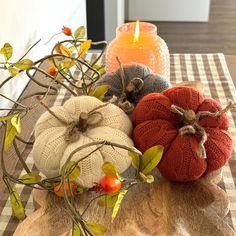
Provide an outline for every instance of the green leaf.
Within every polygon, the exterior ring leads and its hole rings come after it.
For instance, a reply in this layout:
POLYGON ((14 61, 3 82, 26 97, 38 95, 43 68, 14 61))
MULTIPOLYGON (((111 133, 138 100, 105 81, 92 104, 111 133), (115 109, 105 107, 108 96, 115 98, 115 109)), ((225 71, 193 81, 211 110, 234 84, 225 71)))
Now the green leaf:
POLYGON ((121 205, 123 199, 125 195, 128 191, 129 190, 123 189, 121 191, 120 189, 117 200, 113 209, 112 216, 112 221, 114 220, 117 215, 118 212, 121 205))
POLYGON ((140 155, 134 152, 129 151, 128 154, 130 158, 131 156, 132 160, 132 166, 137 170, 139 170, 140 159, 140 155))
POLYGON ((24 220, 26 218, 25 211, 25 210, 22 203, 19 195, 16 189, 14 188, 16 187, 12 187, 12 192, 10 194, 10 203, 12 208, 12 212, 14 216, 18 218, 20 220, 24 220))
POLYGON ((12 123, 8 121, 7 123, 6 132, 4 146, 4 151, 8 150, 8 149, 12 143, 17 133, 17 132, 16 128, 12 125, 12 123))
POLYGON ((72 236, 80 236, 81 234, 81 232, 77 224, 74 224, 73 227, 72 236))
POLYGON ((42 177, 38 174, 30 173, 26 173, 28 174, 25 174, 18 179, 20 180, 25 184, 34 184, 39 183, 42 177))
POLYGON ((86 40, 85 42, 81 43, 79 50, 79 54, 78 52, 79 56, 77 57, 81 57, 84 56, 87 51, 88 51, 91 46, 92 40, 86 40))
MULTIPOLYGON (((68 165, 67 166, 67 178, 71 179, 70 180, 70 181, 74 181, 75 180, 79 177, 80 172, 80 168, 77 164, 76 166, 74 161, 69 161, 68 165)), ((62 168, 62 172, 65 167, 65 163, 62 168)))
POLYGON ((84 26, 80 26, 79 29, 78 27, 74 33, 74 37, 77 39, 81 39, 85 37, 85 27, 84 26))
POLYGON ((23 59, 14 64, 14 66, 21 70, 26 70, 33 66, 33 64, 34 64, 32 60, 28 59, 23 59))
POLYGON ((105 66, 103 66, 99 64, 96 64, 92 67, 95 69, 99 72, 100 75, 102 75, 106 73, 105 66))
POLYGON ((109 162, 105 162, 102 166, 102 169, 106 176, 114 176, 116 177, 121 181, 125 180, 120 176, 116 167, 116 166, 109 162))
POLYGON ((0 117, 0 121, 4 121, 9 120, 16 115, 14 114, 10 114, 12 115, 4 116, 0 117))
POLYGON ((140 176, 145 182, 149 183, 153 183, 154 181, 154 177, 151 175, 146 175, 141 172, 140 173, 139 172, 140 176))
POLYGON ((1 54, 3 54, 5 58, 6 62, 7 61, 11 58, 13 53, 13 49, 11 45, 9 43, 5 43, 3 47, 1 48, 0 53, 1 54))
POLYGON ((162 157, 164 149, 164 147, 159 145, 155 146, 154 146, 145 151, 141 160, 141 164, 142 168, 141 167, 141 172, 146 175, 148 173, 155 168, 160 161, 162 157))
POLYGON ((8 70, 11 75, 12 76, 16 76, 19 72, 19 70, 13 67, 8 67, 8 70))
POLYGON ((18 133, 22 132, 21 131, 21 118, 19 113, 15 115, 11 118, 11 123, 15 128, 18 133))
POLYGON ((89 96, 92 96, 97 98, 102 101, 103 100, 105 95, 110 87, 109 85, 100 85, 102 86, 97 86, 93 92, 92 90, 89 94, 89 96))
POLYGON ((100 235, 106 233, 107 230, 106 227, 101 224, 99 224, 95 222, 86 222, 87 227, 94 233, 97 235, 100 235))
POLYGON ((110 208, 114 207, 114 206, 116 202, 118 197, 118 193, 114 193, 116 194, 110 194, 103 196, 99 198, 98 205, 102 207, 106 207, 110 208))

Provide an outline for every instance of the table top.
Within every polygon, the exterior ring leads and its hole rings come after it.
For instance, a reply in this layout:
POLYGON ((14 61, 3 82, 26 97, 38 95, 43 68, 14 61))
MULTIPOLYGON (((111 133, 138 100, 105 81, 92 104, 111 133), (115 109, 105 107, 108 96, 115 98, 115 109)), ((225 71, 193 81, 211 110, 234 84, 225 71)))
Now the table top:
MULTIPOLYGON (((234 66, 236 63, 236 57, 228 56, 225 58, 223 54, 172 54, 170 57, 171 72, 170 79, 172 83, 176 83, 184 81, 201 81, 205 87, 204 93, 206 96, 210 96, 220 101, 224 106, 229 98, 236 101, 236 92, 235 87, 231 78, 230 73, 235 78, 234 82, 236 83, 236 70, 234 66), (226 60, 229 66, 230 74, 227 65, 226 60)), ((225 190, 229 197, 231 202, 229 214, 227 215, 225 219, 229 225, 236 229, 236 189, 235 185, 236 181, 236 156, 235 152, 236 142, 236 111, 232 111, 228 113, 230 121, 230 131, 232 135, 234 144, 234 150, 232 158, 223 170, 223 178, 219 186, 225 190)), ((2 196, 0 200, 0 234, 5 235, 12 235, 19 222, 15 218, 11 216, 11 210, 9 202, 8 194, 4 186, 2 181, 0 181, 0 195, 2 196)), ((22 135, 26 140, 31 138, 33 129, 35 122, 44 111, 41 107, 39 110, 29 115, 30 118, 25 118, 23 125, 27 125, 27 129, 23 129, 22 135)), ((8 159, 7 168, 17 177, 25 173, 16 158, 13 149, 10 149, 6 156, 8 159)), ((21 195, 27 214, 33 213, 33 203, 31 195, 31 189, 24 186, 16 185, 21 195)), ((19 144, 20 149, 26 162, 31 169, 36 170, 32 160, 31 147, 19 144)), ((62 87, 57 98, 49 98, 47 102, 50 105, 59 105, 68 99, 69 95, 62 87)), ((27 87, 22 96, 23 96, 38 88, 32 83, 27 87)), ((2 145, 2 132, 0 132, 0 145, 2 145)), ((90 55, 92 59, 96 57, 96 55, 90 55)), ((33 101, 25 101, 29 103, 33 101)))

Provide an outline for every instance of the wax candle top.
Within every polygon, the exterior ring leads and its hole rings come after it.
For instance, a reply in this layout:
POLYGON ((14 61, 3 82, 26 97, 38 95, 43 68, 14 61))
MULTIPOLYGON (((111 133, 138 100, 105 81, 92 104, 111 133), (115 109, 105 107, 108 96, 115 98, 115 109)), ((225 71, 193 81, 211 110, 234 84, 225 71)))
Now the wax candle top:
MULTIPOLYGON (((117 36, 126 35, 134 35, 135 32, 136 22, 129 22, 131 23, 126 23, 120 26, 116 29, 116 32, 117 36)), ((139 23, 140 31, 140 35, 149 35, 156 36, 157 34, 157 27, 153 24, 146 22, 141 22, 139 23)))

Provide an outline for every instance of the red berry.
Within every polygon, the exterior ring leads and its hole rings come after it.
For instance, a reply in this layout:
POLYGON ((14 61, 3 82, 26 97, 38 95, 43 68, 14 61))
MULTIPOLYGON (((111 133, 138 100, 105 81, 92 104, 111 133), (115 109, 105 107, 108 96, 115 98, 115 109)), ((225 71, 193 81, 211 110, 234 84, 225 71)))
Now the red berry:
POLYGON ((58 71, 56 67, 52 66, 50 68, 49 66, 48 73, 52 76, 53 76, 57 75, 58 71))
POLYGON ((100 187, 101 185, 101 190, 102 192, 111 193, 116 192, 120 190, 122 184, 120 180, 117 177, 113 176, 104 176, 99 182, 100 187))
POLYGON ((65 35, 70 36, 72 35, 72 30, 68 27, 63 26, 62 30, 65 35))

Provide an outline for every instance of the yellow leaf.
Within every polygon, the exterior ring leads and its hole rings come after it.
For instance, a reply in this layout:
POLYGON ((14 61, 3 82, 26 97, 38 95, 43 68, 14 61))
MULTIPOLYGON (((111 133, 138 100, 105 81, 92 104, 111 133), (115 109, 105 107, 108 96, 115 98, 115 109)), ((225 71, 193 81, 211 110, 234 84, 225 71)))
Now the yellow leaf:
POLYGON ((113 176, 117 177, 120 181, 123 181, 124 180, 119 174, 117 170, 116 166, 113 165, 113 164, 109 162, 105 162, 102 166, 102 169, 106 176, 113 176))
POLYGON ((77 39, 81 39, 85 37, 85 27, 84 26, 80 26, 79 29, 78 27, 74 33, 74 37, 77 39))
POLYGON ((75 65, 76 63, 76 61, 68 58, 65 58, 62 64, 62 68, 65 68, 69 69, 75 65))
POLYGON ((13 67, 9 67, 8 70, 11 75, 12 76, 16 76, 19 72, 19 70, 13 67))
POLYGON ((55 67, 55 64, 52 58, 50 58, 49 57, 48 62, 51 67, 55 67))
POLYGON ((106 233, 107 230, 105 226, 102 225, 95 222, 86 222, 87 227, 94 233, 97 235, 100 235, 106 233))
POLYGON ((105 95, 110 87, 109 85, 100 85, 102 86, 97 86, 93 92, 92 90, 89 94, 89 96, 92 96, 97 98, 102 101, 103 100, 105 95))
POLYGON ((21 180, 23 183, 28 184, 35 184, 40 182, 41 178, 42 177, 38 174, 30 173, 26 173, 28 174, 25 174, 18 179, 21 180))
POLYGON ((0 54, 3 54, 5 58, 6 62, 7 61, 11 58, 13 53, 13 49, 11 45, 9 43, 5 43, 3 47, 2 49, 1 47, 0 54))
POLYGON ((112 221, 114 220, 117 215, 117 214, 119 210, 123 199, 125 195, 128 191, 128 190, 123 189, 119 192, 117 200, 113 209, 112 216, 112 221))
POLYGON ((164 149, 164 147, 159 145, 155 146, 154 146, 145 151, 142 158, 141 159, 141 163, 142 169, 141 167, 141 172, 145 175, 151 171, 151 170, 155 168, 160 161, 162 157, 164 149))
POLYGON ((33 66, 33 64, 34 64, 32 60, 28 59, 23 59, 14 64, 14 66, 18 68, 18 69, 25 70, 26 70, 33 66))
POLYGON ((90 49, 92 41, 93 40, 86 40, 85 42, 81 43, 78 55, 80 55, 77 57, 81 57, 84 56, 86 52, 90 49))
POLYGON ((17 133, 17 131, 15 127, 13 126, 11 122, 8 122, 7 125, 5 138, 4 147, 4 151, 8 150, 8 149, 12 143, 17 133))
POLYGON ((58 54, 62 54, 62 55, 70 57, 71 55, 71 53, 69 49, 64 45, 60 43, 56 45, 55 50, 58 54))
POLYGON ((73 229, 72 236, 80 236, 81 234, 81 232, 77 224, 74 224, 73 229))
POLYGON ((21 125, 20 114, 18 113, 19 114, 15 114, 11 119, 11 123, 15 128, 18 133, 22 132, 21 131, 21 125))
POLYGON ((0 121, 5 121, 10 119, 16 115, 14 114, 11 115, 0 117, 0 121))
POLYGON ((15 216, 20 220, 24 220, 26 218, 25 211, 25 210, 22 203, 19 195, 15 188, 16 187, 12 187, 12 192, 10 194, 10 203, 12 208, 12 212, 14 216, 15 216))
POLYGON ((70 46, 69 49, 70 52, 73 53, 73 51, 77 48, 74 46, 70 46))

